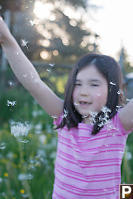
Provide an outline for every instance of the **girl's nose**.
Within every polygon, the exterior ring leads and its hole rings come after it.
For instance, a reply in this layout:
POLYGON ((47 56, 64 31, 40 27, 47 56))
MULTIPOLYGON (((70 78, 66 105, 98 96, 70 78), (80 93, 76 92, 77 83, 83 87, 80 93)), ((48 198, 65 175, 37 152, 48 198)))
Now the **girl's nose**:
POLYGON ((86 86, 82 87, 80 91, 80 95, 86 96, 87 94, 88 96, 88 92, 86 87, 84 87, 86 86))

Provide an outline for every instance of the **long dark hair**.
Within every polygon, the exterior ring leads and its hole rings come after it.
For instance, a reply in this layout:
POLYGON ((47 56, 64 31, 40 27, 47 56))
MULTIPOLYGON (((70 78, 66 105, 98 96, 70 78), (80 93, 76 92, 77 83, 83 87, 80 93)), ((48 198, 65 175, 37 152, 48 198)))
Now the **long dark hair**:
MULTIPOLYGON (((57 127, 56 129, 61 128, 62 128, 66 125, 68 129, 79 126, 78 125, 78 123, 82 122, 82 115, 77 111, 76 110, 74 105, 73 104, 73 96, 72 98, 74 88, 75 86, 76 77, 79 71, 87 66, 91 65, 93 64, 97 69, 104 77, 107 81, 108 85, 108 93, 107 102, 105 106, 106 107, 111 111, 109 112, 108 113, 108 119, 110 119, 117 113, 118 109, 118 107, 122 105, 123 99, 122 94, 119 92, 123 90, 122 85, 122 75, 119 64, 111 57, 106 55, 94 54, 87 54, 80 59, 73 68, 71 72, 65 89, 64 108, 64 115, 62 121, 57 127)), ((97 134, 104 125, 103 122, 105 114, 102 110, 95 116, 95 122, 93 128, 92 134, 97 134)))

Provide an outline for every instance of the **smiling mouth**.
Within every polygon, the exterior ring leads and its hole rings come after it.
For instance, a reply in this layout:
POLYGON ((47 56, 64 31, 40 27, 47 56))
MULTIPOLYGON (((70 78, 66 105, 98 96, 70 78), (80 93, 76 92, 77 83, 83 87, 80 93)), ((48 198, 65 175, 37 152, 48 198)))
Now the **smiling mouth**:
POLYGON ((74 102, 74 105, 77 106, 87 106, 92 104, 92 102, 80 101, 78 102, 74 102))
POLYGON ((82 105, 88 105, 93 104, 91 102, 79 101, 79 104, 82 105))

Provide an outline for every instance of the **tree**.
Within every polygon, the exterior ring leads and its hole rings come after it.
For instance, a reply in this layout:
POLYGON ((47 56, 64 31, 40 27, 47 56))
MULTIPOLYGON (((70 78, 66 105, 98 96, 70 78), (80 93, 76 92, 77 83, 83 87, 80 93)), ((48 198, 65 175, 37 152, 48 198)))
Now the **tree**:
POLYGON ((132 72, 133 68, 133 67, 129 60, 129 57, 125 48, 123 47, 122 47, 119 53, 118 52, 118 57, 119 55, 120 59, 122 59, 123 71, 124 69, 125 74, 124 75, 128 73, 132 72))
MULTIPOLYGON (((80 1, 72 0, 65 0, 61 1, 53 0, 41 1, 45 6, 50 5, 52 6, 52 10, 49 17, 42 19, 37 19, 33 12, 35 0, 26 1, 20 0, 12 0, 6 2, 5 4, 0 1, 0 2, 3 7, 4 11, 9 8, 12 14, 11 26, 11 30, 18 42, 21 46, 24 52, 30 60, 35 61, 35 60, 42 61, 46 63, 52 63, 64 65, 64 64, 70 66, 77 61, 79 57, 90 52, 98 52, 98 46, 96 42, 99 36, 95 33, 85 26, 84 18, 84 14, 88 8, 92 9, 91 5, 88 5, 87 0, 78 0, 80 1), (18 8, 12 9, 18 1, 20 3, 18 8), (73 16, 76 12, 77 17, 73 16), (18 12, 13 12, 17 10, 18 12)), ((44 79, 49 79, 45 75, 43 66, 43 70, 40 75, 44 79)), ((58 77, 58 73, 62 74, 62 69, 57 69, 56 74, 58 77)), ((44 12, 47 10, 45 8, 44 12)), ((68 71, 71 69, 69 67, 68 71)))
POLYGON ((68 0, 60 1, 44 1, 40 1, 46 6, 51 4, 53 7, 50 17, 42 20, 37 20, 34 15, 33 10, 35 1, 30 1, 30 2, 26 7, 25 13, 17 13, 14 22, 15 22, 14 33, 16 37, 21 45, 21 38, 27 40, 27 49, 25 45, 23 50, 31 60, 44 60, 48 62, 61 63, 66 63, 68 64, 73 63, 81 56, 89 52, 98 52, 98 46, 96 43, 96 41, 99 36, 95 33, 91 32, 91 30, 85 26, 83 15, 87 9, 87 0, 73 1, 68 0), (73 15, 75 11, 79 14, 80 18, 78 17, 77 19, 71 16, 70 11, 73 15), (29 25, 32 20, 34 25, 29 25), (65 12, 69 7, 69 13, 65 12), (93 40, 93 42, 90 41, 93 40))
POLYGON ((14 11, 18 10, 16 11, 21 10, 22 6, 22 1, 20 0, 5 0, 7 1, 0 0, 0 2, 1 8, 3 12, 6 10, 14 11))

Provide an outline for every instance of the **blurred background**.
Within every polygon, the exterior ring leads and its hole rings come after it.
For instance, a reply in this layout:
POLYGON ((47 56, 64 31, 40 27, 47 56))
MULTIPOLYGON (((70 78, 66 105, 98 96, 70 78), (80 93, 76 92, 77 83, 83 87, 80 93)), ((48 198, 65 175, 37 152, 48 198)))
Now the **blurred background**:
MULTIPOLYGON (((123 74, 123 82, 127 103, 133 96, 133 60, 132 29, 131 22, 133 15, 132 11, 133 3, 129 0, 118 1, 112 0, 30 0, 5 0, 7 1, 0 0, 0 12, 26 56, 31 60, 43 81, 59 96, 63 99, 65 86, 68 78, 69 72, 80 57, 90 52, 101 53, 114 57, 120 64, 123 74)), ((53 130, 53 119, 46 114, 18 81, 11 70, 4 54, 0 48, 0 129, 0 199, 19 199, 23 198, 32 199, 51 199, 54 180, 54 163, 56 155, 57 137, 57 132, 53 130)), ((133 153, 133 136, 131 133, 128 138, 122 165, 122 183, 133 183, 133 161, 132 157, 133 153)))

